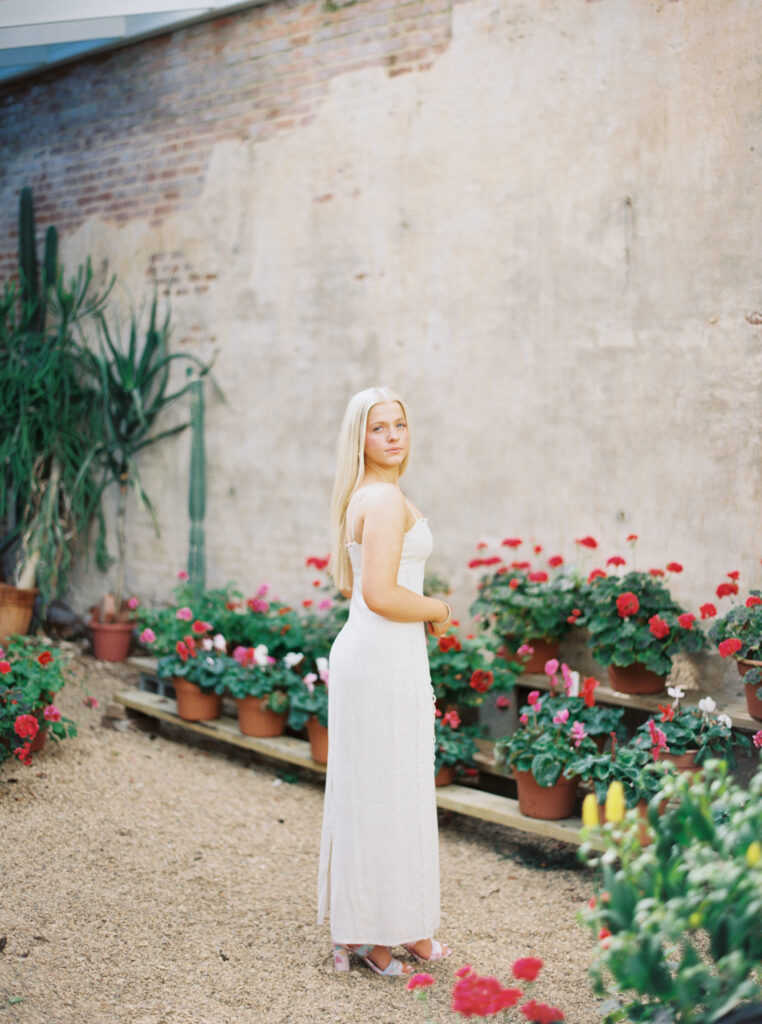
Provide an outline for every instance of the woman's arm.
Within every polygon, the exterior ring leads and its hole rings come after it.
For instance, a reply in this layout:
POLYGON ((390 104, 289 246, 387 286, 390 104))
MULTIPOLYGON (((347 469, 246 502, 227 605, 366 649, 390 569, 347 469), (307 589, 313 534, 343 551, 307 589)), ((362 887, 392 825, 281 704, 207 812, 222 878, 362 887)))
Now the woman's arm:
POLYGON ((450 613, 449 606, 439 599, 422 596, 398 584, 397 580, 407 517, 407 507, 400 491, 394 485, 376 486, 364 496, 362 531, 362 593, 366 603, 372 611, 394 621, 405 622, 427 621, 432 623, 435 632, 441 632, 449 625, 450 613))

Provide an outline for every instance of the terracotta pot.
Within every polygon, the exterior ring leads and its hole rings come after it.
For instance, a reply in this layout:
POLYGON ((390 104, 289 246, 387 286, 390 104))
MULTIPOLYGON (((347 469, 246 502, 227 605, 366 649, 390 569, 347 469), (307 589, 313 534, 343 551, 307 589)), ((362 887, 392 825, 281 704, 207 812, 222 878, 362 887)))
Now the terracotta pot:
POLYGON ((449 785, 453 783, 456 775, 455 766, 451 765, 444 765, 435 776, 435 786, 440 787, 449 785))
POLYGON ((327 727, 321 724, 316 716, 312 714, 307 722, 307 729, 311 752, 311 756, 314 761, 321 764, 327 764, 328 758, 328 731, 327 727))
POLYGON ((609 665, 608 670, 609 680, 612 689, 618 692, 633 694, 655 694, 664 690, 667 677, 658 675, 647 669, 640 662, 627 666, 609 665))
POLYGON ((23 589, 4 583, 0 583, 0 643, 6 642, 9 637, 15 634, 23 635, 28 631, 34 610, 35 599, 39 591, 35 589, 23 589))
POLYGON ((38 732, 34 738, 30 743, 29 748, 31 753, 39 752, 45 745, 48 733, 47 726, 41 726, 38 732))
MULTIPOLYGON (((758 683, 745 684, 745 691, 747 707, 750 717, 762 721, 762 700, 757 696, 757 692, 762 684, 758 683)), ((737 664, 739 673, 742 677, 754 668, 762 667, 762 662, 744 659, 738 659, 737 664)))
POLYGON ((135 623, 131 621, 120 621, 108 623, 101 623, 92 618, 88 624, 88 629, 90 630, 93 654, 96 659, 111 662, 120 662, 125 660, 129 653, 135 623))
POLYGON ((236 700, 239 730, 245 735, 257 737, 273 737, 281 735, 285 729, 287 718, 287 712, 277 713, 263 706, 267 702, 268 698, 248 696, 236 700))
POLYGON ((696 757, 698 753, 698 749, 694 750, 689 750, 682 754, 676 754, 662 750, 658 750, 655 754, 655 759, 670 762, 676 767, 678 771, 685 772, 699 773, 702 769, 696 765, 696 757))
POLYGON ((502 648, 504 658, 509 661, 523 661, 523 672, 530 674, 543 674, 546 661, 554 658, 558 658, 560 649, 560 642, 556 640, 550 640, 542 638, 536 638, 529 641, 529 646, 534 647, 534 653, 525 661, 516 654, 516 647, 512 637, 506 637, 506 646, 502 648))
POLYGON ((575 777, 569 780, 561 776, 555 785, 550 787, 542 787, 537 782, 531 772, 514 771, 514 776, 517 784, 519 811, 526 816, 539 819, 553 820, 571 817, 574 813, 579 777, 575 777))
POLYGON ((175 691, 179 717, 189 721, 209 721, 220 717, 222 699, 221 695, 203 691, 200 687, 184 678, 177 676, 173 676, 172 681, 175 691))

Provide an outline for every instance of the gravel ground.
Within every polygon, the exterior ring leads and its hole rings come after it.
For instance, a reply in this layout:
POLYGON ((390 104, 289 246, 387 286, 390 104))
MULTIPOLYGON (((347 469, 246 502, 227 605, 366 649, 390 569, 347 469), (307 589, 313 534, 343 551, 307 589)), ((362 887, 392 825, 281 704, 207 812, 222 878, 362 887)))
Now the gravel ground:
MULTIPOLYGON (((8 938, 0 957, 0 1024, 426 1024, 463 1020, 448 1009, 454 970, 465 962, 510 984, 510 963, 519 956, 540 955, 546 963, 532 995, 562 1008, 570 1024, 597 1024, 601 1017, 586 976, 593 944, 574 916, 591 895, 592 875, 577 864, 573 848, 456 815, 441 814, 442 938, 455 949, 451 959, 430 969, 437 979, 427 1004, 418 1002, 399 980, 382 979, 360 965, 345 976, 333 973, 328 927, 316 925, 316 877, 322 807, 322 780, 308 771, 294 772, 245 752, 231 752, 166 725, 158 736, 131 727, 115 731, 100 724, 103 705, 113 694, 138 684, 135 669, 98 662, 73 650, 68 682, 57 703, 79 726, 78 738, 46 746, 29 768, 6 761, 0 770, 0 935, 8 938), (102 706, 91 709, 82 701, 91 694, 102 706)), ((389 866, 390 872, 406 870, 401 862, 389 866)))

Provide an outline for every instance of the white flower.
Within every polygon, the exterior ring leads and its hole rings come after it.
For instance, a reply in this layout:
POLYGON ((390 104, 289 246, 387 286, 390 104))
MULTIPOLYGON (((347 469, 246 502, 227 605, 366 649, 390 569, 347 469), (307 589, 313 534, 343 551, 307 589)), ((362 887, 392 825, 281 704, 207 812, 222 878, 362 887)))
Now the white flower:
POLYGON ((221 651, 225 651, 227 646, 226 640, 222 634, 218 633, 213 638, 213 645, 216 650, 221 651))
POLYGON ((314 691, 314 685, 318 678, 317 674, 310 672, 303 677, 303 681, 311 695, 314 691))
POLYGON ((710 713, 715 711, 717 706, 715 701, 709 696, 702 698, 698 703, 698 708, 705 713, 710 713))
POLYGON ((260 643, 254 650, 254 663, 259 666, 265 666, 269 664, 268 657, 268 649, 266 645, 260 643))
POLYGON ((205 662, 208 666, 213 667, 215 664, 214 658, 208 656, 205 658, 205 662))
POLYGON ((290 652, 284 656, 283 661, 287 668, 292 668, 300 663, 304 658, 304 653, 290 652))
POLYGON ((717 717, 718 723, 728 728, 732 728, 732 720, 728 715, 724 714, 719 714, 717 717))
POLYGON ((672 697, 676 699, 682 699, 685 695, 685 691, 683 687, 677 686, 668 686, 667 689, 668 694, 672 697))
POLYGON ((213 644, 211 638, 204 638, 201 642, 202 649, 207 652, 212 650, 213 644))
POLYGON ((572 697, 579 697, 580 681, 580 673, 574 669, 570 674, 570 685, 568 695, 572 697))
POLYGON ((316 665, 320 679, 323 683, 328 684, 328 659, 324 657, 318 657, 316 660, 316 665))

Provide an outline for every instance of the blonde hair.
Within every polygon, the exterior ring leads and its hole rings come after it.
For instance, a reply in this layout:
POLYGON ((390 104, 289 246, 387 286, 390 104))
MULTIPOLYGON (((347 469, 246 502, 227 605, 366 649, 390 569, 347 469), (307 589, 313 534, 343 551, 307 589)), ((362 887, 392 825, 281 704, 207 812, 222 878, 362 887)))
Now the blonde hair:
MULTIPOLYGON (((341 426, 337 443, 337 467, 333 490, 331 507, 332 549, 330 571, 338 590, 348 590, 352 585, 351 564, 346 546, 346 515, 350 500, 363 478, 365 467, 364 449, 368 415, 373 406, 382 402, 398 402, 407 418, 407 412, 402 398, 391 389, 384 387, 372 387, 359 392, 350 399, 341 426)), ((409 451, 400 466, 400 475, 406 470, 409 451)))

